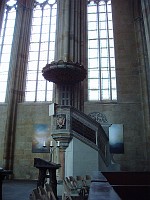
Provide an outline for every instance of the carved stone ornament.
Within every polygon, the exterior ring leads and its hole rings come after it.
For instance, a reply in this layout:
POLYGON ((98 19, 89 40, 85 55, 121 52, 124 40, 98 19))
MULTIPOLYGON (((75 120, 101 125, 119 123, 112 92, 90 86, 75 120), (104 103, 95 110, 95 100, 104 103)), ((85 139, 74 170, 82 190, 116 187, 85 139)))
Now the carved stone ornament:
POLYGON ((63 128, 61 127, 65 126, 65 124, 66 120, 65 115, 58 115, 56 121, 57 121, 57 125, 59 128, 63 128))
POLYGON ((90 117, 95 120, 99 123, 108 123, 108 121, 106 117, 103 113, 95 112, 93 112, 89 114, 90 117))

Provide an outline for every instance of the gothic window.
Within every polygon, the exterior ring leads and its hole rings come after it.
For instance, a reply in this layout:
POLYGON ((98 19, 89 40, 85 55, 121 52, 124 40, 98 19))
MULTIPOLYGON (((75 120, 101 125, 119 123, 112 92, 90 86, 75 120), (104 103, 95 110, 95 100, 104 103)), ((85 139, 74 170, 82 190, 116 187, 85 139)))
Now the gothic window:
POLYGON ((111 0, 88 0, 88 4, 87 8, 88 14, 88 100, 93 101, 116 101, 117 99, 116 83, 115 60, 114 43, 113 30, 112 15, 111 4, 111 0))
POLYGON ((13 38, 14 29, 16 16, 16 8, 17 4, 15 0, 9 0, 11 1, 6 1, 5 6, 2 25, 0 33, 0 102, 5 102, 6 90, 7 86, 7 82, 8 76, 9 66, 11 51, 12 44, 13 38))
POLYGON ((26 90, 25 101, 52 101, 52 99, 53 83, 46 81, 42 75, 42 68, 46 66, 46 64, 51 62, 54 60, 55 40, 56 23, 57 7, 56 0, 48 0, 50 1, 44 0, 40 0, 36 1, 35 6, 33 13, 30 43, 29 54, 27 72, 26 86, 26 90))

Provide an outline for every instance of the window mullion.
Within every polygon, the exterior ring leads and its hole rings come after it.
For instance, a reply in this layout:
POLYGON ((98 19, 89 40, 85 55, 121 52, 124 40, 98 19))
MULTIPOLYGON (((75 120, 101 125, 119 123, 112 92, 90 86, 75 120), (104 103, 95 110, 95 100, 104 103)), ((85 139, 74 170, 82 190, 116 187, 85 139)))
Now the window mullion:
POLYGON ((99 3, 97 3, 97 19, 98 33, 98 49, 99 47, 98 51, 99 57, 98 56, 99 62, 98 60, 99 64, 99 93, 100 101, 102 99, 102 95, 101 91, 102 87, 101 82, 101 65, 100 50, 100 46, 101 48, 100 41, 100 28, 99 23, 100 19, 99 16, 99 3))
POLYGON ((52 6, 50 6, 51 10, 50 8, 50 20, 49 27, 49 31, 48 44, 48 48, 47 61, 48 64, 49 60, 49 54, 50 46, 50 42, 51 36, 50 38, 51 34, 50 35, 51 31, 51 25, 52 11, 52 6))
MULTIPOLYGON (((48 48, 47 59, 47 63, 49 63, 49 56, 50 46, 51 32, 51 26, 52 12, 52 7, 50 4, 50 16, 49 29, 48 43, 48 48)), ((45 102, 47 99, 47 86, 48 82, 46 80, 45 94, 45 102)))
POLYGON ((41 19, 40 32, 39 45, 38 53, 38 57, 37 62, 38 60, 37 65, 37 72, 36 85, 36 90, 35 97, 35 101, 37 101, 37 95, 38 85, 38 81, 39 67, 40 54, 41 44, 42 30, 43 14, 43 5, 42 8, 42 15, 41 19))
POLYGON ((110 41, 109 32, 108 17, 108 13, 107 2, 105 2, 106 8, 106 14, 107 28, 108 42, 108 53, 109 67, 109 84, 110 88, 109 90, 111 101, 112 99, 112 91, 111 87, 112 89, 111 78, 111 70, 110 55, 110 41))
POLYGON ((7 23, 8 16, 9 10, 7 5, 7 8, 5 20, 4 28, 2 38, 1 50, 0 55, 0 62, 1 64, 1 60, 3 49, 5 36, 7 23))

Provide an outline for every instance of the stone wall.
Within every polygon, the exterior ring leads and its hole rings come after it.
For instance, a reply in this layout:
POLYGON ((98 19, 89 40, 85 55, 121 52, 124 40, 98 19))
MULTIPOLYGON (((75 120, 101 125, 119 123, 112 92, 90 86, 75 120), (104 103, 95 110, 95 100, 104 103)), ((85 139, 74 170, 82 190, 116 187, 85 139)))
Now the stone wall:
POLYGON ((93 112, 100 112, 104 114, 110 124, 123 124, 124 130, 124 154, 115 154, 114 158, 117 163, 119 163, 122 171, 140 171, 147 170, 146 165, 147 165, 146 160, 146 154, 147 156, 145 141, 146 139, 144 135, 143 128, 143 124, 142 113, 140 104, 128 103, 106 104, 93 103, 93 105, 89 104, 91 103, 87 103, 86 102, 85 107, 86 114, 88 114, 92 111, 93 112))
POLYGON ((34 104, 22 103, 24 104, 19 104, 18 109, 17 125, 16 134, 15 152, 14 169, 14 173, 15 177, 13 178, 22 179, 37 179, 38 175, 38 171, 39 170, 34 167, 33 168, 34 162, 34 157, 37 157, 42 158, 46 160, 49 160, 49 153, 32 153, 32 140, 34 133, 34 124, 47 124, 49 127, 49 134, 50 132, 50 125, 51 119, 48 114, 48 103, 45 104, 41 103, 32 103, 34 104))
MULTIPOLYGON (((148 130, 145 133, 145 124, 149 124, 149 121, 144 121, 143 104, 147 97, 146 93, 142 94, 142 84, 146 84, 142 79, 141 73, 146 69, 141 69, 138 62, 137 50, 137 46, 135 34, 135 29, 133 17, 132 0, 112 0, 113 10, 114 37, 115 41, 116 68, 117 82, 118 100, 116 103, 84 102, 84 111, 87 115, 92 112, 100 112, 105 114, 109 123, 116 124, 124 124, 124 154, 118 154, 114 156, 115 160, 121 165, 121 171, 144 171, 149 170, 148 161, 148 155, 147 151, 148 140, 150 136, 148 130)), ((48 124, 50 129, 51 122, 48 113, 48 107, 49 103, 19 103, 17 114, 17 128, 16 126, 14 161, 14 178, 19 179, 37 179, 38 171, 34 166, 33 168, 34 157, 39 157, 46 160, 50 158, 48 153, 32 153, 32 138, 34 130, 34 124, 48 124)), ((0 150, 0 165, 3 166, 4 141, 7 110, 7 104, 0 104, 0 139, 1 143, 0 150)))
POLYGON ((116 103, 112 104, 106 103, 107 104, 86 102, 85 105, 85 113, 88 114, 91 112, 100 112, 106 115, 109 123, 116 124, 124 124, 124 154, 119 154, 114 156, 116 161, 121 165, 121 170, 126 171, 141 171, 148 170, 148 166, 147 159, 148 155, 147 148, 147 143, 148 139, 145 132, 145 123, 149 123, 143 121, 144 117, 143 106, 143 99, 147 98, 146 93, 143 97, 142 91, 144 80, 142 82, 142 75, 145 69, 140 69, 139 59, 137 53, 137 44, 135 32, 136 31, 134 22, 133 11, 133 6, 132 1, 116 0, 112 0, 112 4, 114 32, 115 45, 116 65, 117 91, 118 99, 116 103))
POLYGON ((3 164, 4 147, 5 133, 6 120, 7 116, 6 118, 7 114, 7 104, 0 104, 0 145, 1 143, 0 148, 0 167, 3 167, 4 162, 3 164))

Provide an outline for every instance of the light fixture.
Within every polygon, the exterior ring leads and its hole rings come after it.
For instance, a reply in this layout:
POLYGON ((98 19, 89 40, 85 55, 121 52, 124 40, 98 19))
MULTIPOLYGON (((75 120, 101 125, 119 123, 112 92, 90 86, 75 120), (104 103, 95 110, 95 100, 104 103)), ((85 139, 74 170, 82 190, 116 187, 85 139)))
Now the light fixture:
MULTIPOLYGON (((54 152, 55 149, 60 148, 60 141, 55 142, 57 143, 55 147, 52 140, 51 142, 50 140, 50 162, 52 162, 52 156, 54 152)), ((44 140, 43 147, 46 148, 46 146, 47 148, 46 143, 44 140)))

